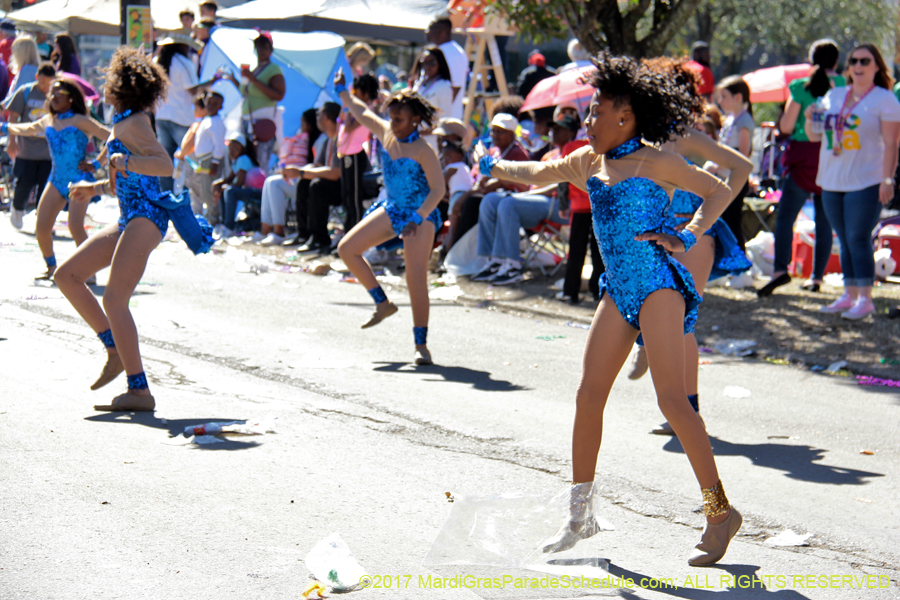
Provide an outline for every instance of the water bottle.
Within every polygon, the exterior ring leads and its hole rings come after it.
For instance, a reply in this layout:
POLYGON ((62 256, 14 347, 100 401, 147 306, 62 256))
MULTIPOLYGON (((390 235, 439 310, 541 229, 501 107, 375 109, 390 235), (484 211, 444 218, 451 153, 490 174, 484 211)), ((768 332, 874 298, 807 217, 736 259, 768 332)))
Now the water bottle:
POLYGON ((820 135, 824 133, 825 119, 825 112, 824 103, 822 98, 818 98, 815 103, 812 113, 811 129, 812 133, 820 135))

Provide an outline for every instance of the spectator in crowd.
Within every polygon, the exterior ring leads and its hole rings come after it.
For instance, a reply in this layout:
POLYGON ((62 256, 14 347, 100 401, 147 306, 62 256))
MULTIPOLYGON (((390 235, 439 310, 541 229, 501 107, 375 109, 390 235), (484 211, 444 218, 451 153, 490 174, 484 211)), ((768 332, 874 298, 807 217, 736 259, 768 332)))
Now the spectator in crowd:
POLYGON ((445 180, 448 190, 448 210, 450 225, 443 247, 446 252, 449 246, 449 241, 453 234, 454 229, 458 224, 459 212, 453 210, 458 201, 472 189, 474 182, 470 169, 466 163, 466 153, 460 143, 447 139, 441 143, 442 148, 440 156, 445 180))
POLYGON ((900 137, 900 103, 891 92, 893 80, 877 47, 873 44, 862 44, 852 50, 847 63, 847 85, 829 90, 823 100, 825 112, 824 135, 812 131, 811 120, 813 105, 806 109, 806 133, 811 141, 822 141, 816 182, 822 189, 823 204, 829 220, 840 241, 840 255, 845 291, 838 300, 821 308, 821 312, 840 313, 844 319, 861 320, 875 311, 871 296, 875 272, 871 233, 878 221, 882 207, 892 200, 900 137))
MULTIPOLYGON (((255 171, 258 172, 258 164, 253 153, 253 147, 242 133, 234 132, 227 137, 229 165, 222 177, 213 182, 213 198, 219 205, 221 223, 215 227, 219 237, 229 237, 235 233, 238 203, 260 205, 263 185, 253 185, 252 177, 255 171)), ((265 237, 257 230, 249 241, 256 244, 265 237)))
POLYGON ((586 51, 578 40, 573 38, 568 42, 567 49, 567 53, 571 61, 558 69, 556 73, 562 73, 569 70, 592 66, 590 54, 586 51))
MULTIPOLYGON (((364 174, 372 169, 367 151, 373 148, 373 138, 371 133, 355 119, 349 111, 344 111, 338 132, 338 155, 341 171, 341 194, 346 213, 344 227, 344 232, 349 232, 362 218, 364 211, 362 203, 366 198, 364 186, 364 174)), ((369 106, 378 100, 378 87, 376 78, 371 75, 362 75, 355 78, 351 87, 351 93, 369 106)))
MULTIPOLYGON (((519 229, 530 230, 536 228, 545 220, 561 225, 569 221, 560 214, 556 191, 558 186, 555 184, 515 194, 491 193, 485 195, 479 209, 477 254, 488 259, 488 265, 480 272, 471 278, 475 281, 486 281, 496 285, 506 285, 522 281, 525 277, 521 260, 519 229)), ((544 155, 540 161, 551 161, 561 158, 561 149, 574 139, 580 124, 567 116, 564 121, 552 128, 551 139, 554 149, 544 155)))
POLYGON ((48 41, 48 35, 44 32, 37 31, 34 35, 41 61, 50 61, 53 50, 53 46, 48 41))
POLYGON ((347 51, 347 56, 353 76, 359 76, 368 73, 368 66, 375 57, 375 52, 373 48, 364 42, 355 42, 347 51))
POLYGON ((26 37, 20 37, 15 40, 12 45, 12 57, 10 65, 10 73, 16 73, 9 87, 9 94, 13 94, 21 87, 34 82, 40 62, 39 59, 38 49, 33 39, 26 37))
POLYGON ((190 158, 194 165, 187 184, 190 191, 192 208, 195 214, 204 214, 205 206, 207 221, 212 225, 216 225, 220 222, 218 203, 214 201, 212 194, 213 181, 220 173, 221 164, 225 157, 226 149, 225 139, 226 133, 224 122, 219 114, 223 103, 223 97, 218 92, 212 91, 207 93, 205 98, 206 114, 198 127, 194 140, 194 150, 190 158))
POLYGON ((528 61, 528 65, 519 75, 516 88, 516 94, 524 98, 526 98, 535 85, 541 81, 555 75, 554 71, 546 67, 546 58, 536 49, 529 54, 528 61))
POLYGON ((285 243, 285 224, 288 205, 296 200, 296 194, 299 169, 314 162, 315 147, 321 133, 318 128, 315 109, 309 109, 302 114, 300 128, 295 136, 285 138, 280 151, 279 173, 266 178, 262 191, 261 208, 261 234, 265 237, 260 241, 260 245, 276 245, 285 243))
POLYGON ((182 25, 182 33, 189 35, 193 33, 195 17, 194 13, 189 9, 183 9, 179 14, 179 19, 182 25))
POLYGON ((205 0, 199 4, 200 19, 202 20, 211 21, 215 27, 217 20, 217 16, 218 4, 213 0, 205 0))
POLYGON ((317 124, 325 141, 325 146, 312 165, 308 165, 299 170, 299 178, 296 197, 296 207, 298 227, 298 235, 287 243, 293 245, 307 242, 297 251, 325 253, 330 252, 331 242, 327 227, 330 207, 341 204, 341 171, 337 156, 337 146, 338 120, 341 113, 341 105, 333 102, 326 102, 317 112, 317 124))
MULTIPOLYGON (((194 29, 194 39, 201 44, 201 48, 197 56, 202 56, 203 50, 209 41, 212 30, 216 27, 215 21, 211 20, 201 19, 194 29)), ((198 70, 199 68, 199 62, 198 64, 198 70)))
MULTIPOLYGON (((159 54, 154 59, 164 70, 169 80, 166 98, 159 103, 156 110, 156 125, 157 139, 172 158, 194 120, 192 98, 198 88, 198 78, 193 64, 189 57, 190 46, 199 47, 194 40, 183 34, 173 34, 158 42, 159 54)), ((173 177, 160 177, 160 186, 162 191, 171 191, 173 187, 173 177)))
MULTIPOLYGON (((752 151, 752 138, 755 127, 753 116, 749 87, 740 75, 734 75, 724 79, 718 86, 718 104, 727 116, 719 136, 720 142, 736 150, 745 156, 750 158, 752 151)), ((741 250, 745 250, 745 240, 741 225, 744 199, 749 191, 749 184, 745 184, 742 190, 726 209, 721 217, 735 235, 741 250)), ((716 172, 716 175, 723 179, 727 177, 727 173, 716 172)))
POLYGON ((769 296, 776 288, 791 282, 791 278, 787 271, 792 258, 792 247, 795 221, 806 200, 813 194, 815 215, 815 241, 814 260, 810 280, 803 284, 801 288, 811 291, 819 291, 832 247, 832 229, 822 204, 822 189, 816 185, 821 142, 811 142, 805 132, 804 110, 826 94, 834 87, 841 87, 846 84, 844 78, 835 72, 839 57, 839 49, 832 40, 819 40, 810 47, 809 57, 813 70, 810 77, 793 80, 789 85, 790 95, 779 123, 781 133, 792 136, 782 160, 786 170, 782 185, 782 194, 779 201, 775 234, 775 247, 774 268, 771 281, 757 292, 759 297, 769 296))
POLYGON ((439 119, 437 127, 431 132, 436 136, 441 147, 444 141, 450 141, 460 145, 464 149, 467 145, 467 141, 469 137, 469 133, 465 125, 461 120, 449 117, 439 119))
POLYGON ((174 157, 178 162, 175 167, 174 178, 181 187, 192 171, 191 167, 187 163, 186 158, 194 153, 196 133, 204 117, 206 116, 205 93, 197 93, 193 99, 193 115, 194 119, 187 132, 182 139, 178 149, 174 152, 174 157))
POLYGON ((442 52, 451 74, 451 87, 454 96, 452 112, 446 116, 458 119, 463 119, 464 110, 463 101, 469 73, 469 62, 464 50, 457 42, 452 39, 452 24, 449 18, 444 18, 433 21, 426 30, 426 39, 428 43, 437 45, 442 52))
POLYGON ((701 41, 697 41, 692 46, 692 60, 686 62, 684 66, 689 70, 697 74, 699 81, 697 88, 697 93, 704 98, 707 102, 711 101, 712 96, 715 91, 715 79, 710 66, 710 48, 708 43, 701 41))
MULTIPOLYGON (((21 228, 27 202, 33 190, 38 200, 42 195, 52 167, 51 157, 46 139, 41 137, 23 137, 9 136, 7 152, 11 158, 15 160, 13 171, 15 178, 15 188, 11 210, 11 222, 17 229, 21 228)), ((3 104, 3 109, 8 111, 8 123, 30 123, 38 121, 47 114, 47 98, 56 75, 55 67, 49 62, 39 66, 35 81, 20 88, 3 104)))
MULTIPOLYGON (((560 195, 565 195, 568 201, 569 223, 570 227, 569 246, 563 289, 557 297, 572 304, 579 304, 582 281, 582 274, 588 247, 590 247, 592 271, 588 286, 589 291, 595 301, 600 299, 599 279, 605 268, 593 228, 590 199, 585 191, 567 183, 562 183, 560 187, 560 195)), ((565 129, 572 137, 561 146, 560 157, 564 158, 589 142, 585 139, 577 139, 581 122, 577 118, 567 114, 561 114, 553 123, 554 142, 565 129)), ((564 202, 561 198, 560 204, 562 211, 564 202)))
MULTIPOLYGON (((533 126, 533 132, 529 135, 530 144, 529 155, 531 161, 540 161, 544 155, 551 151, 553 146, 550 136, 554 121, 553 117, 554 111, 554 107, 547 107, 530 111, 530 115, 533 126)), ((578 122, 577 118, 574 119, 578 122)))
MULTIPOLYGON (((429 102, 436 110, 436 118, 450 117, 452 112, 454 98, 449 67, 442 51, 436 45, 430 45, 425 48, 419 62, 419 76, 412 89, 417 92, 429 102)), ((423 136, 437 152, 438 148, 436 137, 433 133, 423 136)))
MULTIPOLYGON (((450 248, 478 222, 480 206, 486 196, 492 194, 505 194, 525 191, 528 186, 479 175, 476 164, 475 184, 468 194, 463 195, 454 206, 457 223, 450 248)), ((507 113, 497 112, 491 121, 491 134, 492 146, 489 151, 490 155, 498 159, 514 161, 529 161, 529 156, 516 139, 517 118, 507 113)))
POLYGON ((281 69, 271 58, 274 47, 272 37, 269 32, 262 31, 253 41, 254 49, 257 55, 257 66, 253 69, 242 69, 241 76, 247 80, 247 84, 240 84, 230 72, 224 77, 237 86, 243 96, 242 113, 242 129, 248 141, 254 142, 257 157, 261 168, 267 173, 276 138, 282 137, 277 130, 281 121, 278 114, 277 103, 284 99, 286 91, 285 79, 281 69))
POLYGON ((0 96, 5 98, 8 94, 10 89, 10 77, 8 67, 1 57, 0 59, 0 96))
POLYGON ((53 55, 54 64, 56 68, 57 72, 68 73, 79 76, 81 76, 82 72, 79 58, 77 54, 76 47, 73 38, 66 33, 56 35, 55 42, 55 47, 53 55))
POLYGON ((11 20, 3 18, 5 19, 0 20, 0 57, 6 65, 10 64, 12 53, 12 45, 16 38, 16 26, 11 20))

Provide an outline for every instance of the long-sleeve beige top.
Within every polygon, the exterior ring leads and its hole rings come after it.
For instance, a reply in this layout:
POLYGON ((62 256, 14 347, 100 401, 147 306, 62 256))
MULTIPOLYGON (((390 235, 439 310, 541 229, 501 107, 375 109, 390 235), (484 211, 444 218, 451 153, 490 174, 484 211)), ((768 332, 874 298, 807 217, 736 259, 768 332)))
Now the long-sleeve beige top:
POLYGON ((594 152, 588 145, 559 160, 546 162, 524 162, 498 161, 491 171, 491 175, 524 183, 543 185, 562 182, 567 182, 587 192, 587 180, 594 176, 610 187, 629 178, 644 178, 652 181, 664 189, 670 197, 676 189, 692 192, 705 200, 687 227, 698 238, 713 225, 732 200, 731 190, 715 176, 687 163, 680 155, 646 146, 621 158, 611 160, 594 152))
POLYGON ((95 137, 104 141, 108 138, 110 130, 92 118, 85 115, 76 114, 66 119, 60 119, 50 113, 38 120, 30 123, 9 123, 8 128, 9 133, 17 136, 28 137, 45 137, 46 128, 51 127, 57 131, 67 127, 74 126, 84 133, 90 138, 95 137))

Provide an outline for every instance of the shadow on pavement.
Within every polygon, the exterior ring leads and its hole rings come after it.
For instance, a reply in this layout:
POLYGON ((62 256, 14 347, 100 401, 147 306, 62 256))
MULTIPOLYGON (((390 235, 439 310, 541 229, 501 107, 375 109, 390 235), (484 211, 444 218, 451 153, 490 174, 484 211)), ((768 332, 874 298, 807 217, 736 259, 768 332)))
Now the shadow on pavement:
MULTIPOLYGON (((213 422, 224 423, 228 422, 241 421, 245 419, 216 417, 172 420, 168 418, 165 423, 153 413, 147 412, 110 412, 84 418, 88 421, 103 423, 116 423, 135 424, 167 431, 170 439, 180 437, 187 442, 183 435, 185 428, 191 426, 197 426, 213 422)), ((217 436, 223 442, 211 444, 190 444, 194 448, 200 450, 237 450, 248 449, 260 446, 260 442, 254 441, 242 441, 233 437, 217 436)))
POLYGON ((375 371, 415 374, 430 374, 439 375, 441 379, 429 379, 429 381, 441 381, 467 384, 478 390, 503 392, 525 390, 525 387, 502 380, 493 380, 491 373, 463 367, 435 365, 421 366, 414 366, 410 367, 409 363, 397 362, 378 362, 375 371))
MULTIPOLYGON (((778 595, 780 599, 803 599, 808 597, 793 589, 787 589, 791 584, 790 578, 786 578, 783 583, 778 581, 775 576, 765 578, 779 590, 766 588, 765 582, 755 575, 760 566, 719 564, 703 569, 692 569, 688 576, 691 582, 676 580, 674 585, 669 585, 667 577, 654 577, 631 571, 610 563, 609 572, 614 578, 631 579, 640 588, 678 598, 693 600, 705 600, 714 598, 724 598, 726 594, 739 599, 769 598, 773 595, 778 595), (727 573, 714 572, 713 569, 720 569, 727 573)), ((639 599, 640 595, 619 589, 622 598, 639 599)))
MULTIPOLYGON (((866 479, 885 476, 882 474, 826 465, 816 462, 823 459, 827 450, 815 448, 805 445, 775 444, 768 443, 760 444, 735 444, 710 436, 710 442, 715 456, 743 456, 749 458, 754 465, 785 471, 786 476, 797 480, 838 485, 861 485, 867 483, 866 479)), ((683 453, 683 448, 675 436, 662 447, 666 451, 683 453)))

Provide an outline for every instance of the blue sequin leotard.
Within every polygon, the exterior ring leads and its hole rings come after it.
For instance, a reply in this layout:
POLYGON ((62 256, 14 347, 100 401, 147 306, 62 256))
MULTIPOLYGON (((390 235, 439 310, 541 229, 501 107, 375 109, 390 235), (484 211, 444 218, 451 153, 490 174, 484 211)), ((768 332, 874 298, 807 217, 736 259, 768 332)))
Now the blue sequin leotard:
MULTIPOLYGON (((387 192, 387 197, 374 203, 364 214, 368 215, 382 206, 391 220, 392 228, 395 234, 399 235, 429 194, 430 190, 424 171, 419 163, 412 159, 403 157, 393 160, 385 149, 381 146, 380 155, 382 163, 384 185, 387 192)), ((442 224, 439 211, 436 207, 427 217, 435 225, 435 232, 439 231, 442 224)), ((415 132, 411 137, 398 141, 407 143, 417 140, 419 135, 415 132)))
MULTIPOLYGON (((673 289, 682 294, 685 300, 684 332, 690 334, 696 321, 697 307, 701 301, 689 271, 654 242, 635 241, 635 237, 643 233, 664 231, 670 208, 670 198, 665 189, 648 178, 632 177, 610 186, 593 176, 587 181, 595 233, 607 270, 600 278, 600 291, 609 295, 626 321, 636 329, 640 329, 639 316, 642 305, 650 294, 661 289, 673 289)), ((639 138, 635 138, 605 154, 607 160, 616 160, 643 148, 639 138)))
MULTIPOLYGON (((49 181, 64 199, 68 200, 70 183, 85 181, 91 182, 95 181, 92 173, 81 171, 78 167, 79 162, 85 159, 89 137, 74 125, 64 127, 58 130, 49 126, 44 130, 52 160, 52 166, 49 181)), ((98 196, 91 201, 99 200, 98 196)))
MULTIPOLYGON (((128 223, 133 219, 139 217, 147 218, 155 224, 164 238, 168 228, 169 216, 166 210, 151 203, 149 198, 157 198, 162 195, 159 186, 159 177, 144 175, 132 172, 123 173, 117 171, 115 185, 121 214, 118 223, 120 232, 124 231, 128 223)), ((119 139, 111 139, 106 147, 109 156, 119 153, 130 156, 132 154, 119 139)))
MULTIPOLYGON (((736 238, 731 230, 724 221, 718 219, 715 223, 705 234, 711 236, 715 242, 715 249, 714 262, 711 270, 710 279, 714 279, 728 275, 735 275, 750 269, 752 265, 740 247, 736 238)), ((676 190, 673 195, 670 214, 666 227, 672 230, 678 225, 687 221, 688 219, 676 217, 675 214, 695 214, 704 200, 695 194, 682 190, 676 190)))

